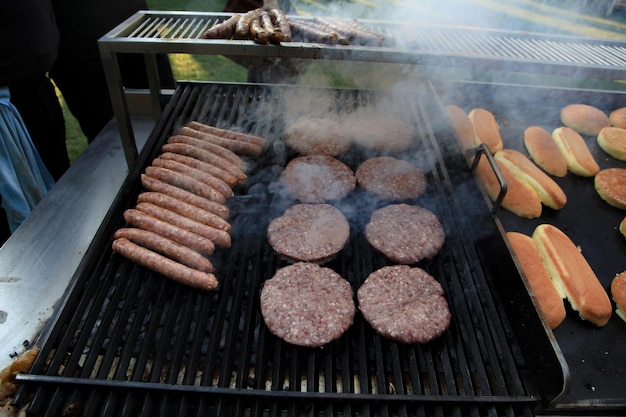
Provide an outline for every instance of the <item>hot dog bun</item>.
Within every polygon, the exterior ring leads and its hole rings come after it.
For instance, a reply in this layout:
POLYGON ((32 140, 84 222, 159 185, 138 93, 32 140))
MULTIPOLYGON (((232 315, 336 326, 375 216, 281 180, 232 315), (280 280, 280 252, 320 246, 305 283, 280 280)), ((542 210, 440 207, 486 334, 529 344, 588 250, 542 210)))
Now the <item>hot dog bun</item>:
MULTIPOLYGON (((496 160, 496 162, 507 184, 507 191, 501 205, 504 208, 521 217, 528 218, 537 218, 541 215, 542 205, 540 198, 531 186, 517 179, 506 165, 496 160)), ((500 191, 500 186, 496 176, 485 157, 481 157, 476 170, 477 175, 485 187, 487 193, 491 199, 495 201, 500 191)))
POLYGON ((594 177, 594 186, 596 191, 603 200, 615 207, 626 210, 626 169, 620 168, 609 168, 601 171, 594 177))
POLYGON ((562 323, 566 316, 566 312, 563 300, 552 281, 548 272, 543 263, 533 240, 530 236, 517 232, 507 232, 506 235, 513 251, 519 261, 521 267, 533 291, 537 301, 539 309, 551 329, 555 329, 562 323))
POLYGON ((549 132, 538 126, 531 126, 524 131, 524 142, 525 146, 535 163, 544 170, 550 174, 559 177, 563 177, 568 173, 567 161, 549 132))
POLYGON ((615 312, 622 320, 626 321, 626 271, 625 271, 616 275, 611 284, 611 292, 613 300, 616 304, 616 308, 615 312))
POLYGON ((612 306, 607 293, 583 255, 567 235, 556 227, 549 224, 542 224, 537 226, 532 236, 541 258, 552 280, 562 297, 566 297, 573 309, 577 311, 582 319, 601 327, 607 324, 612 314, 612 306))
POLYGON ((584 104, 572 104, 562 108, 560 115, 562 123, 566 126, 571 128, 581 134, 594 136, 598 134, 602 128, 610 126, 609 117, 599 109, 590 105, 584 104))
POLYGON ((463 109, 455 105, 449 105, 445 107, 449 119, 453 127, 464 150, 467 150, 477 145, 474 136, 474 129, 472 123, 463 109))
POLYGON ((626 107, 622 107, 614 110, 609 114, 609 120, 612 126, 618 127, 626 129, 626 107))
POLYGON ((496 160, 509 168, 511 173, 519 180, 531 186, 537 193, 543 204, 556 210, 562 209, 565 205, 567 201, 567 197, 559 185, 540 169, 529 159, 523 153, 510 149, 503 149, 494 156, 496 160))
POLYGON ((600 170, 599 166, 593 157, 586 143, 580 134, 573 129, 566 127, 560 127, 553 131, 552 136, 567 162, 568 170, 573 173, 585 177, 595 176, 600 170))
POLYGON ((597 136, 598 145, 607 153, 618 160, 626 161, 626 129, 618 127, 604 127, 597 136))
POLYGON ((474 141, 477 143, 485 143, 491 152, 493 154, 494 154, 503 149, 503 143, 498 124, 493 114, 488 110, 481 108, 473 108, 468 115, 474 129, 474 141))

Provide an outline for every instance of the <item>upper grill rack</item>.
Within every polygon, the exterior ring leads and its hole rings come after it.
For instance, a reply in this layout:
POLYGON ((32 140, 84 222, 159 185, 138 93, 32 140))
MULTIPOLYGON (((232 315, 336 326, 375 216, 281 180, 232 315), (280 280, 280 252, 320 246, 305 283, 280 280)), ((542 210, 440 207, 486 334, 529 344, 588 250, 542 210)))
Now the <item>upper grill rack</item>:
MULTIPOLYGON (((222 40, 205 40, 200 38, 205 30, 231 15, 227 13, 140 11, 101 39, 103 44, 114 43, 108 47, 121 52, 145 52, 146 43, 153 44, 154 52, 169 52, 301 58, 310 58, 420 64, 431 64, 444 63, 448 65, 482 67, 544 73, 576 74, 597 78, 616 79, 626 67, 626 42, 615 40, 592 39, 579 37, 449 26, 419 24, 361 19, 358 21, 383 33, 390 41, 387 46, 380 47, 362 46, 332 46, 313 43, 286 43, 278 47, 274 45, 257 45, 250 41, 222 40)), ((298 15, 297 19, 310 19, 298 15)))

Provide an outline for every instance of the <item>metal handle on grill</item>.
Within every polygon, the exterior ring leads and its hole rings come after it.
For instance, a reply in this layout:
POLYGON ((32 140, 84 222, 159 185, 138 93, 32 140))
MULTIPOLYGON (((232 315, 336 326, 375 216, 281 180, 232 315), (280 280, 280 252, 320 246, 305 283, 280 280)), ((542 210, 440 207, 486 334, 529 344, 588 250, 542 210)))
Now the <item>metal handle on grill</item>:
POLYGON ((483 154, 486 157, 488 162, 496 177, 500 186, 500 191, 495 201, 493 202, 493 206, 491 212, 495 215, 499 208, 507 192, 508 186, 496 162, 486 144, 482 143, 477 146, 472 165, 471 170, 475 174, 480 159, 483 154))

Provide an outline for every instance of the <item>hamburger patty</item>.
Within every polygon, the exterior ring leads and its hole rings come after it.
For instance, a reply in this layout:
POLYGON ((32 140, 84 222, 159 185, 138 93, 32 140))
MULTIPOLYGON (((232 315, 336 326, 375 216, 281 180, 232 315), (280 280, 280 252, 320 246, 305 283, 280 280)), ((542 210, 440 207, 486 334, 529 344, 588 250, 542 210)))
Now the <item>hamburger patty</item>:
POLYGON ((351 130, 353 142, 367 149, 381 152, 398 153, 405 151, 414 143, 414 131, 409 125, 402 121, 391 117, 373 117, 362 119, 352 124, 351 130))
POLYGON ((285 131, 285 141, 288 147, 292 149, 300 155, 305 155, 320 154, 332 156, 338 156, 346 152, 349 148, 351 144, 351 137, 349 131, 341 124, 330 119, 311 117, 301 117, 285 131))
POLYGON ((414 165, 406 161, 389 156, 382 156, 370 158, 360 165, 355 174, 357 179, 357 184, 367 191, 384 199, 394 201, 419 198, 426 191, 427 181, 425 174, 414 165))
POLYGON ((436 215, 425 208, 404 204, 394 204, 379 209, 374 212, 365 228, 365 235, 369 243, 376 249, 395 262, 403 264, 410 264, 433 257, 439 252, 445 242, 445 233, 436 215))
POLYGON ((384 267, 370 274, 358 290, 357 295, 360 310, 367 322, 378 332, 383 336, 404 343, 426 343, 440 336, 449 326, 451 319, 451 314, 441 286, 434 278, 421 268, 412 268, 406 265, 397 265, 384 267))
POLYGON ((356 186, 356 177, 349 167, 335 158, 325 155, 309 155, 295 158, 288 163, 280 177, 282 185, 288 190, 292 197, 304 203, 322 203, 343 197, 350 193, 356 186))
POLYGON ((350 235, 350 227, 343 213, 332 205, 324 204, 297 204, 287 209, 281 216, 271 221, 267 230, 269 243, 275 251, 289 260, 322 263, 329 260, 344 247, 350 235))
POLYGON ((277 270, 274 276, 265 282, 260 295, 261 312, 267 327, 273 334, 291 344, 308 347, 317 347, 322 346, 340 337, 352 324, 356 309, 353 298, 353 292, 348 282, 333 270, 313 263, 300 262, 277 270))

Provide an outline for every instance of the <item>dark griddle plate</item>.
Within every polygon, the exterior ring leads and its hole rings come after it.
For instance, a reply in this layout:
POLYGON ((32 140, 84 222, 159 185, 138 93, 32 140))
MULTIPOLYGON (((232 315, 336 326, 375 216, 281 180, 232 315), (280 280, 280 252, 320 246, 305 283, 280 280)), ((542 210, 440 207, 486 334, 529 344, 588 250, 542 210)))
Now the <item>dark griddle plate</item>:
MULTIPOLYGON (((233 85, 181 83, 122 188, 48 330, 41 351, 29 375, 20 376, 25 386, 14 399, 36 415, 60 415, 77 406, 87 415, 315 415, 531 415, 538 404, 550 402, 559 396, 568 379, 557 346, 538 316, 497 226, 449 128, 435 137, 431 123, 441 119, 442 112, 430 87, 395 97, 389 92, 313 89, 237 84, 233 85), (398 104, 395 115, 416 126, 416 147, 407 155, 428 174, 429 189, 417 202, 438 214, 448 237, 444 248, 435 259, 419 263, 442 283, 454 317, 450 328, 441 338, 423 346, 404 346, 379 338, 358 313, 353 326, 338 340, 321 349, 301 349, 282 342, 266 330, 257 304, 261 284, 284 264, 267 245, 265 230, 267 223, 293 202, 279 188, 277 178, 289 156, 281 140, 285 125, 297 115, 320 111, 344 112, 375 105, 384 110, 398 104), (257 134, 273 142, 264 156, 251 162, 249 181, 230 200, 233 248, 215 253, 216 274, 221 282, 219 290, 205 293, 167 280, 110 252, 112 233, 123 224, 122 211, 133 206, 141 189, 139 175, 158 153, 169 135, 191 119, 257 134), (511 279, 503 298, 491 287, 503 274, 511 279), (490 245, 485 268, 477 247, 490 245), (293 97, 306 98, 304 107, 285 104, 293 97), (507 319, 510 309, 524 314, 507 319), (520 329, 525 333, 521 343, 515 341, 520 329), (516 293, 515 304, 510 303, 510 293, 516 293), (471 226, 481 224, 478 235, 471 226)), ((330 265, 357 289, 369 273, 389 263, 366 243, 362 233, 364 222, 381 202, 366 200, 363 192, 356 192, 335 203, 347 216, 353 230, 349 244, 330 265)), ((354 168, 364 157, 358 150, 345 160, 354 168)))
MULTIPOLYGON (((626 386, 624 380, 626 373, 626 361, 624 357, 626 342, 626 325, 615 313, 606 326, 599 328, 581 320, 566 301, 567 319, 554 332, 571 372, 571 390, 558 404, 557 409, 594 410, 616 408, 623 412, 626 405, 626 386)), ((529 155, 523 144, 523 133, 526 128, 533 125, 541 126, 549 132, 563 125, 560 119, 560 111, 563 106, 575 103, 583 103, 593 105, 608 113, 617 108, 626 106, 626 94, 619 92, 611 92, 486 84, 458 83, 437 86, 443 104, 457 104, 467 112, 476 107, 483 107, 493 112, 501 128, 501 132, 506 148, 515 149, 529 155)), ((560 212, 545 207, 540 218, 531 220, 521 218, 503 209, 498 211, 497 216, 506 231, 517 231, 530 235, 536 226, 543 223, 553 224, 565 232, 581 250, 609 294, 611 282, 616 273, 626 270, 626 239, 618 232, 618 225, 626 215, 626 211, 612 207, 601 199, 595 191, 592 178, 584 178, 568 173, 564 178, 553 178, 562 187, 568 198, 567 204, 560 212)), ((612 158, 599 147, 595 137, 585 136, 586 141, 601 169, 616 167, 626 168, 626 163, 612 158)))

